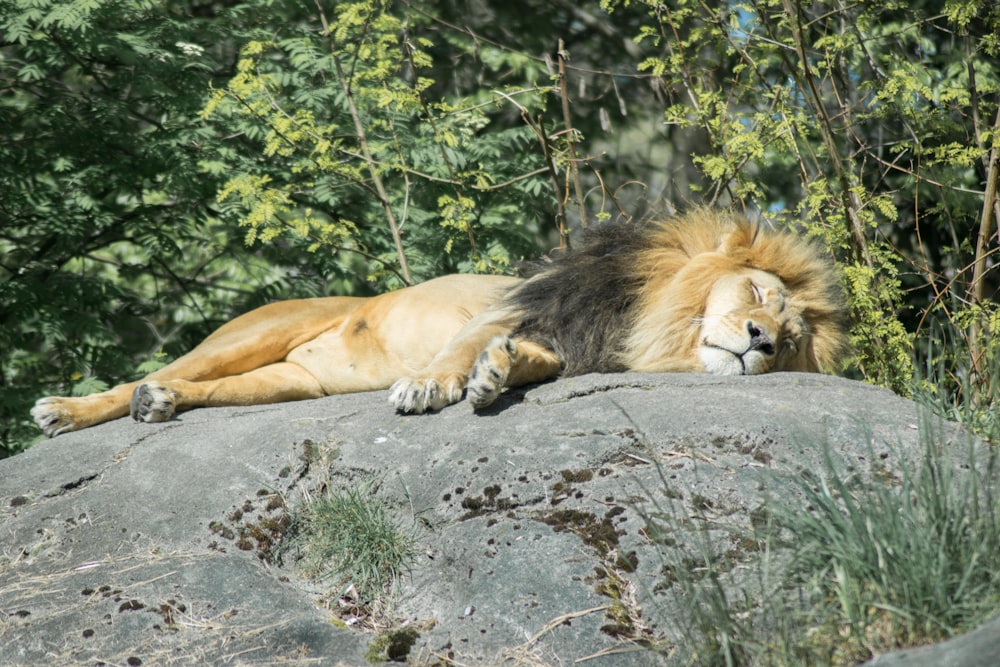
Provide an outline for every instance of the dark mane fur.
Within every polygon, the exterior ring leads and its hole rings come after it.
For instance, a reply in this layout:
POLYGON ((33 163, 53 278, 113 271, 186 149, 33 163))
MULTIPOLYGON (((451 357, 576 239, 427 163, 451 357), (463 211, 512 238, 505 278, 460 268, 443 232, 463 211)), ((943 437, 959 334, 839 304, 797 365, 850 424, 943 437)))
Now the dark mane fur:
POLYGON ((580 247, 547 263, 538 262, 529 266, 526 282, 508 295, 505 305, 513 311, 514 336, 526 338, 549 347, 564 360, 563 376, 569 376, 592 372, 617 372, 627 369, 621 360, 622 346, 632 322, 632 309, 639 295, 641 278, 636 270, 637 254, 646 244, 646 229, 640 225, 624 223, 605 223, 589 231, 580 247))
POLYGON ((769 231, 734 214, 705 209, 696 209, 676 218, 649 224, 614 223, 592 228, 579 248, 548 263, 535 264, 524 283, 510 291, 503 304, 513 337, 532 341, 555 352, 563 361, 563 375, 630 370, 652 372, 701 370, 697 351, 700 323, 711 288, 719 274, 751 268, 772 274, 788 288, 788 302, 803 314, 810 371, 836 370, 848 352, 845 308, 835 267, 818 247, 788 231, 769 231))

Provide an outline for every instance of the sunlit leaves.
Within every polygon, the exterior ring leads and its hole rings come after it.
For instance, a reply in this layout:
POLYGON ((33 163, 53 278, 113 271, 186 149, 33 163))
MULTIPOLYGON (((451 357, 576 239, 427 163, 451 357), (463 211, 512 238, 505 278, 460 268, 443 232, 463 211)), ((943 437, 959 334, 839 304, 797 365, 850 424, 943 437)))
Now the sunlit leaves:
MULTIPOLYGON (((247 229, 246 243, 270 243, 281 237, 299 238, 314 251, 359 253, 369 262, 368 278, 392 286, 398 285, 399 250, 394 247, 384 207, 400 222, 407 262, 414 265, 421 279, 448 270, 496 270, 510 263, 511 252, 534 227, 537 214, 527 202, 543 196, 543 175, 521 175, 539 170, 542 155, 523 151, 532 136, 528 128, 489 130, 491 106, 480 103, 484 91, 475 91, 472 98, 427 99, 426 94, 436 82, 421 70, 432 65, 430 39, 420 34, 419 15, 392 13, 388 4, 369 1, 339 3, 329 16, 317 15, 316 23, 330 26, 329 34, 304 33, 290 38, 246 44, 236 74, 224 89, 213 93, 201 116, 215 124, 240 131, 258 146, 258 155, 242 154, 229 166, 229 179, 217 196, 225 211, 247 229), (382 201, 376 178, 385 185, 387 201, 382 201)), ((222 164, 205 163, 206 170, 223 171, 222 164)), ((523 98, 532 95, 530 87, 514 93, 523 98)), ((494 99, 506 106, 506 93, 494 99)))
MULTIPOLYGON (((680 0, 667 4, 642 0, 648 17, 633 35, 644 48, 638 70, 655 74, 672 96, 665 113, 666 123, 694 132, 704 140, 690 157, 709 185, 701 191, 709 200, 767 207, 778 220, 799 216, 810 234, 823 239, 845 263, 858 363, 867 378, 907 392, 913 345, 901 322, 927 302, 908 312, 902 265, 910 264, 961 295, 969 279, 967 241, 949 255, 923 245, 924 256, 908 255, 908 237, 919 220, 924 234, 940 234, 944 246, 968 238, 978 216, 983 160, 991 148, 989 126, 996 113, 997 69, 990 58, 1000 26, 1000 9, 981 0, 948 0, 942 13, 927 3, 874 2, 852 5, 776 0, 753 0, 723 9, 693 0, 680 0), (940 39, 941 34, 954 34, 962 38, 940 39), (930 223, 948 220, 931 231, 930 223)), ((613 13, 636 3, 605 0, 601 5, 613 13)), ((932 287, 931 300, 944 299, 949 288, 932 287)), ((945 299, 951 312, 962 303, 945 299)))

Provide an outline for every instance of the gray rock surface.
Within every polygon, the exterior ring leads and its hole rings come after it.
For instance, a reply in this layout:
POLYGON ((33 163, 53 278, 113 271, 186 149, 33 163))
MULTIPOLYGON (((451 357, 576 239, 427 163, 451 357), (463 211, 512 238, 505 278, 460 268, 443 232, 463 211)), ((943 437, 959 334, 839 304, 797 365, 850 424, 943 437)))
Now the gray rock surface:
POLYGON ((997 667, 1000 663, 1000 616, 965 634, 936 645, 902 650, 880 656, 867 663, 870 667, 997 667))
MULTIPOLYGON (((432 415, 396 415, 382 391, 270 406, 194 410, 158 426, 122 420, 54 438, 0 464, 0 664, 363 664, 372 635, 336 624, 319 587, 299 576, 293 562, 271 565, 259 557, 270 549, 277 518, 323 487, 375 477, 403 520, 419 522, 420 555, 404 585, 395 615, 420 633, 408 656, 416 664, 652 665, 670 661, 630 640, 671 636, 671 615, 684 613, 657 590, 664 563, 643 532, 643 515, 669 505, 720 526, 747 527, 774 472, 822 471, 827 449, 859 473, 879 473, 898 452, 919 452, 915 404, 868 385, 834 377, 792 374, 729 378, 694 375, 622 374, 574 378, 506 394, 487 412, 476 414, 464 402, 432 415)), ((721 549, 733 549, 737 538, 731 529, 711 531, 721 549)))

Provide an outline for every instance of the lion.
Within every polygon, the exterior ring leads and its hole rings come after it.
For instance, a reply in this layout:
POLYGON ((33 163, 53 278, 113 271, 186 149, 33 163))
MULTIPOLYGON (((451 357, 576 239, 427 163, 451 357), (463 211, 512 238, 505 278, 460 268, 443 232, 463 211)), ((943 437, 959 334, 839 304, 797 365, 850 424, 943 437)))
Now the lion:
POLYGON ((579 249, 533 267, 524 278, 488 275, 450 275, 373 297, 329 297, 276 302, 244 314, 223 325, 189 353, 140 380, 85 397, 45 397, 30 411, 40 429, 50 437, 128 415, 141 422, 163 422, 181 411, 199 407, 256 405, 389 388, 388 401, 401 413, 426 413, 459 402, 464 394, 475 410, 490 406, 505 389, 589 372, 702 372, 720 375, 755 375, 774 371, 835 372, 847 352, 845 306, 834 267, 814 245, 787 231, 770 231, 735 214, 700 209, 654 224, 603 224, 590 233, 579 249))

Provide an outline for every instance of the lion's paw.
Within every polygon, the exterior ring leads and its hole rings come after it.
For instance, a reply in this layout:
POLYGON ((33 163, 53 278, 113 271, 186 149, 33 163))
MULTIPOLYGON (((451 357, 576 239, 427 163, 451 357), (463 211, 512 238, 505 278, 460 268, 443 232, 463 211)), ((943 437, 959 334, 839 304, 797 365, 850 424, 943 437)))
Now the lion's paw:
POLYGON ((47 437, 53 437, 77 429, 71 410, 66 407, 62 398, 54 397, 47 397, 38 400, 30 413, 35 422, 47 437))
POLYGON ((130 402, 130 414, 134 420, 149 423, 161 422, 169 420, 175 414, 176 395, 164 386, 156 383, 148 382, 135 387, 130 402))
POLYGON ((461 400, 465 377, 458 375, 453 375, 444 379, 432 378, 402 378, 394 383, 390 389, 388 401, 399 411, 406 413, 423 413, 429 411, 435 411, 461 400))
POLYGON ((505 387, 511 370, 517 358, 518 351, 516 342, 507 336, 499 336, 492 339, 474 364, 467 386, 467 397, 475 409, 485 407, 493 403, 505 387))

